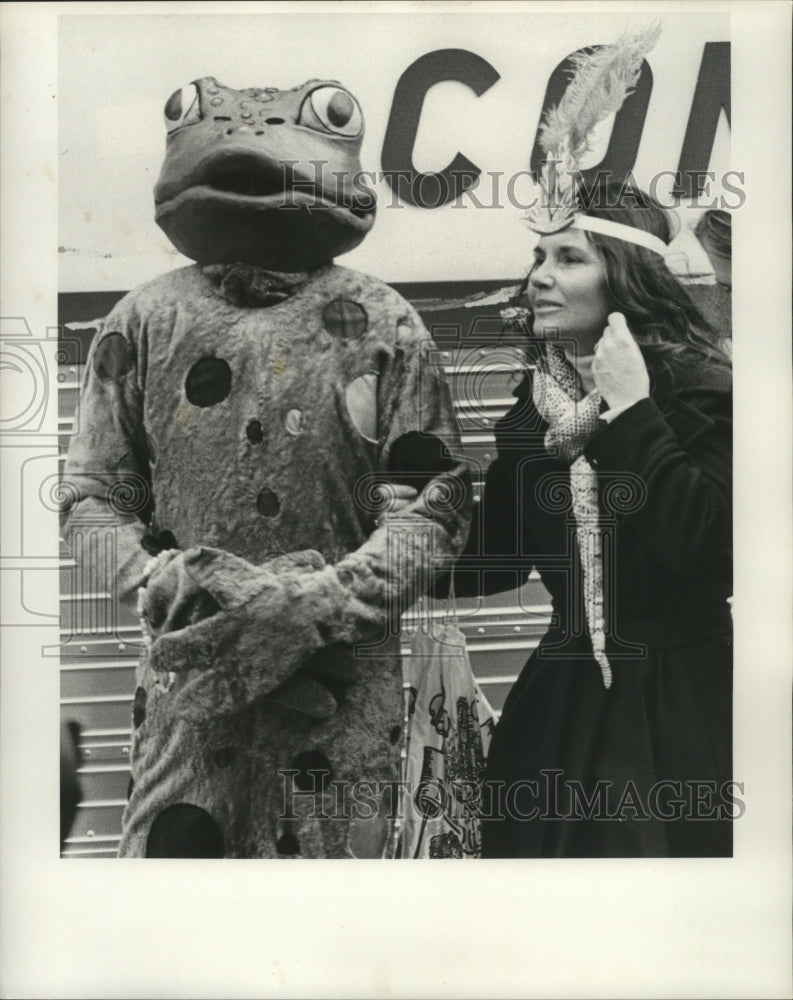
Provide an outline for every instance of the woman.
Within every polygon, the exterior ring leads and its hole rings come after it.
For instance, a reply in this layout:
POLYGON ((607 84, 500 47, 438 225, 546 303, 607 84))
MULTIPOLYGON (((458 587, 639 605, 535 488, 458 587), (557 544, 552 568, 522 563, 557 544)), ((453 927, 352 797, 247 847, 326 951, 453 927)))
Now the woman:
POLYGON ((516 391, 517 402, 496 427, 497 456, 488 471, 483 499, 454 583, 459 595, 511 589, 535 566, 553 600, 552 624, 509 694, 491 744, 485 783, 482 854, 486 857, 732 855, 732 719, 731 578, 731 374, 728 359, 712 347, 704 319, 682 285, 666 267, 661 251, 671 236, 667 215, 645 194, 613 184, 599 187, 571 226, 540 238, 525 288, 528 304, 525 319, 533 365, 516 391))

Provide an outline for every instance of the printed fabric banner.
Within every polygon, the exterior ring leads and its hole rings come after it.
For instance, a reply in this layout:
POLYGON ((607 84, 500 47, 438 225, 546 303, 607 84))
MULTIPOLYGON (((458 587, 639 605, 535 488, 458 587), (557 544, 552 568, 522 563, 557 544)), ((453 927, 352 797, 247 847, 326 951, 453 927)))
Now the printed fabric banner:
POLYGON ((482 694, 473 676, 463 633, 455 622, 432 623, 422 620, 411 644, 411 650, 403 665, 408 703, 408 736, 406 745, 404 818, 401 855, 403 859, 428 858, 481 858, 480 814, 482 782, 486 758, 494 725, 493 711, 482 694))

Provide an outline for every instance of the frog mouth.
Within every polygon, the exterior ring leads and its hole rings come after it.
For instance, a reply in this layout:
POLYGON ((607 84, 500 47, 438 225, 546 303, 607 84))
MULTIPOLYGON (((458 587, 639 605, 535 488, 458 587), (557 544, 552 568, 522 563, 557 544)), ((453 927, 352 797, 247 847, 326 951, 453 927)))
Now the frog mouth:
POLYGON ((257 168, 228 166, 219 168, 212 172, 205 182, 209 187, 221 192, 256 198, 283 195, 288 189, 285 172, 274 171, 257 168))
POLYGON ((209 164, 189 178, 189 182, 178 191, 161 189, 156 204, 157 210, 165 209, 168 203, 174 204, 186 200, 209 198, 217 201, 244 204, 261 208, 286 207, 301 207, 337 210, 363 220, 374 213, 373 199, 358 199, 354 196, 345 196, 341 190, 326 191, 320 181, 296 174, 289 166, 282 163, 243 158, 225 159, 219 163, 209 164))

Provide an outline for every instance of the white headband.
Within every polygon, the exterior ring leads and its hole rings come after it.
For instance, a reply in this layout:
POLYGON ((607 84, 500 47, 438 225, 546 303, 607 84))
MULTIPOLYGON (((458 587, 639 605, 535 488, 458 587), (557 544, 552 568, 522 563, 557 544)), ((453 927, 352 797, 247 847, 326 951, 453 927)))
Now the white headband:
POLYGON ((569 227, 610 237, 644 247, 662 256, 668 269, 684 284, 716 284, 716 279, 712 265, 702 245, 691 231, 683 227, 669 244, 647 231, 605 219, 588 216, 584 214, 577 214, 569 227))
POLYGON ((578 229, 616 238, 620 240, 642 246, 663 256, 668 252, 668 245, 660 238, 644 230, 609 220, 590 216, 583 214, 577 214, 574 219, 570 228, 578 229))

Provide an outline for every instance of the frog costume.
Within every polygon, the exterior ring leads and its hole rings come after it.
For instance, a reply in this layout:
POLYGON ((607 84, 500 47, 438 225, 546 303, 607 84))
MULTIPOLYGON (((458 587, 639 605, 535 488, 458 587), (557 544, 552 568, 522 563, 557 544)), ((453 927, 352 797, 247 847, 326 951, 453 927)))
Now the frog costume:
POLYGON ((65 477, 72 498, 68 526, 72 536, 84 519, 115 512, 113 574, 119 599, 138 602, 149 644, 137 668, 133 721, 131 793, 123 821, 120 856, 217 857, 387 857, 395 852, 403 709, 399 614, 455 559, 465 542, 470 514, 470 476, 460 452, 450 395, 432 343, 415 310, 385 283, 333 264, 333 256, 357 246, 374 224, 375 196, 360 181, 361 112, 355 99, 335 81, 311 81, 293 90, 229 89, 208 76, 175 93, 166 105, 167 155, 155 192, 156 220, 179 250, 197 263, 162 276, 128 293, 103 322, 88 357, 77 431, 71 443, 65 477), (388 516, 387 482, 413 485, 420 493, 394 516, 388 516))

